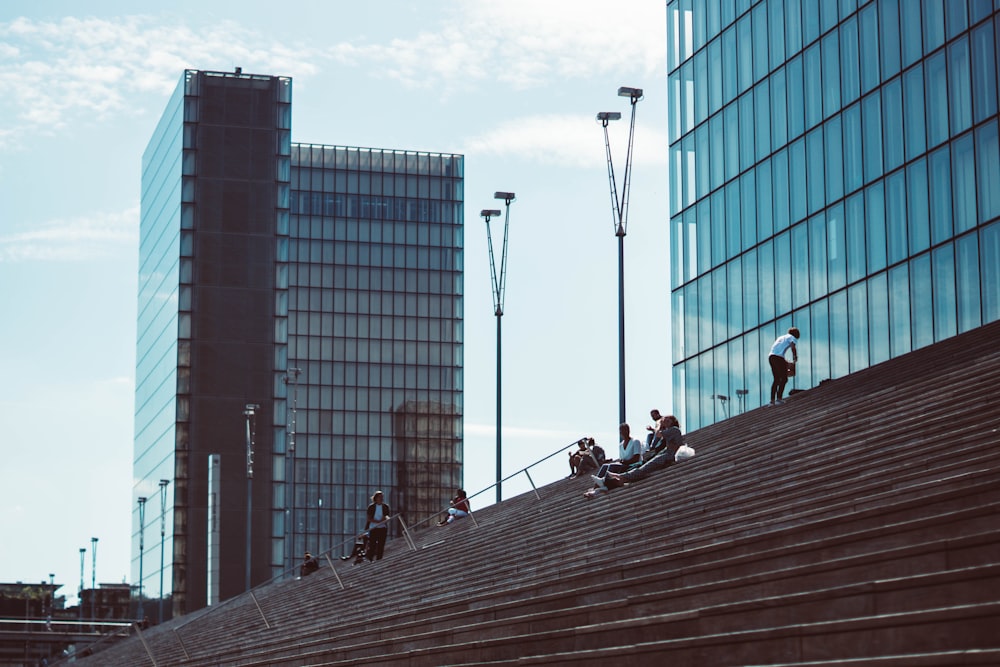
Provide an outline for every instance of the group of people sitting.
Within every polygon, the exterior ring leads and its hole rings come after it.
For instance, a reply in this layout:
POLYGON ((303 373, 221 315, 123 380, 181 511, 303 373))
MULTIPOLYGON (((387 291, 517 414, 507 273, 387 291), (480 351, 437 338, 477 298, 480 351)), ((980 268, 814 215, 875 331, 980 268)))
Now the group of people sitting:
POLYGON ((591 497, 642 479, 672 464, 677 460, 692 455, 693 451, 684 444, 678 420, 672 415, 662 415, 656 408, 649 412, 654 424, 647 426, 648 432, 645 444, 631 436, 630 426, 626 423, 619 425, 619 458, 607 461, 603 451, 592 438, 584 438, 577 442, 578 450, 570 452, 571 477, 577 477, 596 470, 591 476, 595 485, 585 493, 585 497, 591 497))

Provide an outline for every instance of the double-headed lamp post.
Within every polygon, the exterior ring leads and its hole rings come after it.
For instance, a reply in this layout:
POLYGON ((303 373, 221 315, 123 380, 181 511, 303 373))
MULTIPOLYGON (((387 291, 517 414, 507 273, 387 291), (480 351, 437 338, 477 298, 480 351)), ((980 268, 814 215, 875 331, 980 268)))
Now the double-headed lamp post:
POLYGON ((494 193, 494 199, 505 201, 505 220, 499 272, 497 270, 489 222, 492 217, 499 217, 501 212, 496 209, 481 210, 481 215, 486 221, 493 296, 497 328, 496 342, 497 340, 496 397, 497 406, 496 411, 496 502, 500 503, 502 499, 501 487, 502 471, 502 444, 501 407, 502 403, 501 322, 504 306, 510 204, 515 200, 515 193, 498 191, 494 193))
POLYGON ((245 585, 245 590, 249 591, 251 587, 251 567, 252 559, 251 554, 252 538, 252 492, 255 422, 255 415, 260 405, 247 403, 243 413, 245 417, 247 493, 246 504, 247 510, 246 514, 245 585))
POLYGON ((164 592, 163 588, 164 568, 165 528, 165 511, 167 491, 167 486, 170 480, 162 479, 159 482, 159 490, 161 511, 160 534, 161 539, 160 546, 159 592, 157 623, 163 623, 163 604, 164 592))
POLYGON ((143 601, 143 567, 144 545, 145 506, 147 501, 147 497, 139 497, 138 500, 140 541, 139 542, 139 573, 138 596, 137 618, 141 621, 144 616, 143 601))
POLYGON ((631 118, 621 198, 619 198, 613 166, 608 131, 608 122, 621 119, 621 112, 599 112, 596 117, 603 127, 606 147, 607 163, 614 220, 615 234, 618 240, 619 316, 619 422, 623 424, 626 420, 625 380, 625 316, 624 283, 624 239, 627 227, 628 204, 636 107, 637 102, 643 98, 643 89, 620 86, 618 96, 630 98, 631 118))

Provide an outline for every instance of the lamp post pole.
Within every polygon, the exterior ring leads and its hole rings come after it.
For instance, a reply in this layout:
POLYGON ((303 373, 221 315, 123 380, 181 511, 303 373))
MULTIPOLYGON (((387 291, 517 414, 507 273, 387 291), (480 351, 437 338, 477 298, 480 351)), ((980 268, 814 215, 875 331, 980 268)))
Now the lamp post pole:
POLYGON ((251 551, 252 541, 252 494, 253 472, 254 439, 255 429, 255 411, 261 407, 257 404, 246 404, 244 411, 246 430, 247 494, 246 503, 247 508, 246 519, 246 543, 245 590, 249 591, 251 587, 251 573, 252 555, 251 551))
POLYGON ((481 210, 481 216, 486 220, 494 306, 497 326, 496 399, 496 502, 500 503, 502 499, 501 478, 502 480, 502 421, 501 417, 502 395, 502 337, 501 322, 504 306, 510 204, 515 200, 515 194, 511 192, 499 192, 494 192, 494 199, 505 201, 505 214, 504 231, 499 273, 497 271, 493 246, 489 223, 491 218, 500 216, 500 211, 495 209, 481 210))
POLYGON ((137 618, 141 621, 144 617, 143 600, 143 568, 144 546, 145 505, 147 501, 146 497, 138 497, 140 543, 139 544, 139 571, 137 618))
POLYGON ((619 112, 601 112, 597 114, 597 119, 601 124, 604 132, 610 190, 614 220, 615 234, 618 240, 619 354, 619 423, 624 423, 626 419, 625 376, 625 302, 624 279, 624 239, 626 235, 635 118, 637 102, 644 96, 641 88, 619 87, 618 96, 630 98, 631 110, 631 117, 621 199, 619 198, 612 160, 608 130, 609 121, 618 120, 622 117, 619 112))
POLYGON ((165 532, 165 510, 167 486, 170 480, 162 479, 159 482, 160 500, 161 510, 160 535, 161 539, 160 544, 159 594, 158 603, 158 611, 157 622, 162 624, 163 618, 163 604, 164 592, 163 588, 164 566, 165 532))
POLYGON ((79 593, 78 597, 80 598, 79 602, 78 611, 79 620, 83 621, 83 593, 85 584, 84 579, 84 564, 86 549, 85 547, 79 548, 80 560, 80 574, 79 593))
POLYGON ((98 537, 91 537, 92 549, 92 584, 91 607, 91 618, 96 619, 96 560, 98 537))

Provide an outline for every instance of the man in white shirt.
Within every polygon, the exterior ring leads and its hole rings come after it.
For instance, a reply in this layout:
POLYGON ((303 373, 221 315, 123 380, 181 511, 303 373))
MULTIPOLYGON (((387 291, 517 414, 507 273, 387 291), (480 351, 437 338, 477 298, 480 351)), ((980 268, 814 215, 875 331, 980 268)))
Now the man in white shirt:
POLYGON ((604 488, 604 478, 608 472, 625 472, 632 464, 641 462, 642 444, 638 439, 630 438, 630 427, 626 422, 619 425, 620 442, 619 447, 619 457, 617 461, 613 461, 603 464, 597 474, 592 476, 599 488, 604 488))
POLYGON ((768 361, 772 371, 773 379, 770 395, 770 405, 779 405, 783 403, 783 394, 788 378, 788 364, 786 356, 786 351, 791 350, 794 362, 798 362, 797 345, 800 334, 799 328, 793 327, 788 330, 788 333, 777 338, 772 346, 768 357, 768 361))

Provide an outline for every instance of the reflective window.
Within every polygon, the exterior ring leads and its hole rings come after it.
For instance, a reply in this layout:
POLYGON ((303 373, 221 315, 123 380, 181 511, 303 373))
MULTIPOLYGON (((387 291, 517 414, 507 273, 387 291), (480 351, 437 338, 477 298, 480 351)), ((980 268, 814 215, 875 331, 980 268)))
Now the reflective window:
POLYGON ((850 348, 850 366, 851 372, 858 371, 869 366, 868 345, 869 324, 874 317, 869 318, 868 301, 868 285, 862 282, 847 289, 847 314, 848 344, 850 348))
MULTIPOLYGON (((850 81, 857 90, 857 71, 849 73, 842 82, 840 62, 840 45, 838 31, 833 31, 822 39, 823 81, 823 106, 824 110, 823 117, 837 111, 841 106, 841 90, 842 84, 846 86, 850 81)), ((855 31, 857 26, 853 24, 855 31)))
POLYGON ((847 290, 842 290, 830 296, 829 305, 829 315, 831 374, 831 378, 843 377, 850 372, 848 317, 847 290))
POLYGON ((743 270, 742 283, 742 292, 741 301, 743 305, 743 317, 746 329, 751 329, 759 325, 758 308, 758 293, 759 289, 758 274, 758 260, 756 250, 751 250, 745 256, 742 265, 743 270))
POLYGON ((905 170, 899 170, 886 178, 885 183, 886 213, 886 226, 888 261, 890 265, 894 264, 906 258, 907 252, 906 198, 907 196, 905 174, 905 170))
POLYGON ((952 211, 951 206, 951 153, 948 146, 943 146, 930 154, 927 159, 930 171, 930 196, 931 240, 935 243, 939 243, 951 236, 952 211))
POLYGON ((987 22, 973 30, 971 40, 972 48, 971 61, 972 90, 974 109, 974 119, 977 123, 988 117, 997 113, 997 64, 994 26, 992 22, 987 22))
POLYGON ((890 356, 889 312, 887 274, 882 272, 868 280, 867 306, 868 310, 862 317, 863 322, 866 318, 869 324, 869 364, 873 365, 888 360, 890 356))
POLYGON ((934 147, 947 139, 949 134, 948 111, 948 92, 946 72, 946 61, 944 52, 940 52, 925 61, 925 81, 927 140, 928 147, 934 147))
POLYGON ((829 301, 825 299, 810 306, 810 315, 808 335, 810 352, 807 361, 811 364, 813 376, 817 383, 832 377, 831 373, 830 352, 830 338, 829 301))
POLYGON ((945 38, 944 25, 944 9, 943 11, 944 0, 924 0, 921 4, 923 15, 924 41, 924 54, 932 52, 943 44, 945 38))
POLYGON ((956 302, 954 252, 953 246, 949 243, 934 250, 932 258, 933 264, 932 270, 933 280, 933 318, 934 340, 938 341, 953 336, 957 333, 956 317, 957 306, 956 302))
POLYGON ((825 128, 825 145, 826 199, 831 202, 839 200, 844 195, 843 138, 841 123, 841 115, 836 115, 827 122, 825 128))
MULTIPOLYGON (((922 19, 919 11, 906 10, 905 6, 901 8, 899 17, 901 30, 902 54, 902 68, 906 68, 919 60, 923 56, 922 37, 922 19)), ((903 0, 904 4, 910 0, 903 0)))
MULTIPOLYGON (((786 0, 784 9, 785 23, 786 56, 790 57, 800 51, 803 45, 802 36, 801 0, 786 0)), ((774 4, 780 7, 780 3, 771 3, 774 4)))
POLYGON ((821 65, 821 52, 819 42, 804 51, 803 62, 803 75, 805 110, 805 128, 811 128, 823 119, 823 73, 821 65))
POLYGON ((952 43, 948 48, 948 94, 950 110, 950 125, 952 137, 971 127, 972 117, 972 97, 970 75, 968 41, 964 37, 952 43))
POLYGON ((737 63, 738 79, 738 90, 740 94, 751 87, 753 79, 753 62, 754 52, 751 28, 751 14, 746 14, 736 23, 738 58, 737 63))
POLYGON ((770 56, 769 65, 772 70, 780 66, 786 58, 785 49, 785 8, 782 2, 767 2, 768 17, 768 31, 769 39, 768 43, 770 56))
POLYGON ((785 68, 781 68, 771 76, 771 102, 770 106, 771 114, 771 152, 776 150, 787 143, 788 133, 787 107, 786 92, 785 68))
POLYGON ((907 167, 908 212, 909 234, 909 254, 916 254, 926 249, 930 243, 930 236, 929 232, 930 218, 928 207, 928 184, 927 163, 923 157, 907 167))
MULTIPOLYGON (((764 159, 771 151, 771 141, 770 130, 772 122, 778 122, 777 118, 772 118, 771 107, 770 86, 768 80, 764 80, 754 88, 754 116, 756 120, 755 135, 756 153, 755 157, 757 161, 764 159)), ((781 104, 783 113, 784 99, 781 104)))
MULTIPOLYGON (((862 64, 869 56, 865 49, 870 40, 879 40, 880 48, 882 76, 886 79, 890 78, 900 71, 900 33, 898 0, 885 0, 881 3, 870 3, 866 8, 859 12, 862 50, 862 64), (876 8, 879 12, 876 19, 876 8)), ((863 71, 862 78, 862 89, 865 93, 878 82, 867 81, 863 71)))
POLYGON ((803 45, 808 45, 818 38, 820 32, 819 3, 811 0, 803 0, 802 6, 803 45))
POLYGON ((757 193, 756 186, 756 173, 753 169, 742 175, 739 191, 741 195, 740 207, 741 215, 742 241, 741 250, 745 250, 756 244, 758 236, 756 220, 757 207, 756 200, 757 193))
POLYGON ((982 229, 980 244, 980 262, 982 277, 981 285, 982 293, 982 310, 984 323, 1000 320, 1000 220, 982 229))
POLYGON ((894 357, 911 351, 910 324, 910 295, 908 265, 904 263, 892 268, 888 273, 889 304, 890 354, 894 357))
POLYGON ((789 227, 789 182, 788 159, 788 149, 784 149, 774 155, 771 161, 772 165, 773 197, 772 205, 774 216, 774 228, 776 232, 789 227))
POLYGON ((758 252, 758 264, 759 304, 760 322, 766 322, 772 320, 775 316, 775 284, 774 261, 774 248, 771 241, 760 245, 758 252))
MULTIPOLYGON (((852 102, 860 96, 861 84, 859 71, 861 66, 858 38, 858 25, 856 19, 851 18, 840 27, 840 42, 842 97, 844 104, 852 102)), ((868 77, 878 80, 878 45, 876 40, 875 44, 869 46, 871 52, 865 54, 870 56, 874 65, 865 64, 867 69, 874 69, 874 72, 867 72, 868 77)), ((839 109, 839 104, 835 107, 827 107, 826 116, 839 109)), ((875 12, 869 12, 873 17, 875 12)))
POLYGON ((826 219, 826 229, 829 291, 833 292, 845 286, 847 281, 847 267, 846 234, 844 219, 844 207, 841 203, 827 210, 826 219))
POLYGON ((807 209, 806 205, 807 189, 805 139, 801 138, 791 144, 788 150, 789 162, 788 168, 789 170, 790 222, 794 223, 805 218, 807 209))
MULTIPOLYGON (((739 172, 747 169, 753 165, 755 160, 755 139, 760 141, 760 137, 754 137, 755 130, 754 115, 754 96, 751 91, 738 99, 739 115, 739 135, 733 138, 739 149, 739 172)), ((737 173, 731 173, 727 172, 727 180, 734 177, 737 173)))
POLYGON ((902 164, 904 159, 902 87, 901 79, 897 77, 885 85, 882 90, 883 130, 885 171, 890 171, 902 164))
POLYGON ((886 265, 885 197, 883 183, 878 182, 866 189, 867 254, 868 262, 868 272, 874 273, 883 269, 886 265))
POLYGON ((864 173, 864 179, 866 183, 878 178, 883 174, 882 148, 882 132, 881 99, 878 91, 870 94, 862 100, 863 145, 864 173))
POLYGON ((954 194, 954 208, 955 232, 960 233, 973 227, 977 224, 976 201, 976 185, 975 160, 973 150, 973 133, 968 133, 953 142, 952 147, 952 187, 954 194))
POLYGON ((866 273, 865 221, 863 192, 859 192, 847 199, 845 209, 846 240, 848 281, 850 283, 863 278, 866 273))
POLYGON ((807 171, 808 181, 807 185, 808 199, 808 211, 810 215, 825 206, 825 193, 827 185, 827 179, 825 170, 823 125, 808 133, 806 137, 806 149, 808 165, 807 171))
POLYGON ((987 123, 976 130, 977 172, 977 184, 979 211, 979 222, 986 222, 1000 215, 1000 145, 997 122, 995 120, 987 123))
POLYGON ((757 202, 758 242, 771 237, 774 231, 773 195, 771 161, 767 160, 758 165, 756 170, 757 192, 757 202))
POLYGON ((787 90, 788 138, 795 138, 804 132, 805 125, 804 114, 804 98, 802 62, 802 56, 797 56, 786 65, 787 81, 786 92, 787 90))
POLYGON ((945 12, 945 25, 947 38, 950 39, 968 27, 968 18, 966 4, 965 2, 955 2, 951 1, 944 4, 945 12))
POLYGON ((981 311, 979 258, 978 235, 971 233, 958 238, 955 245, 956 259, 956 266, 958 321, 958 333, 968 331, 982 324, 981 311))
POLYGON ((742 249, 742 234, 740 190, 740 180, 736 179, 727 185, 725 190, 726 202, 725 206, 726 212, 725 258, 732 257, 738 254, 742 249))
POLYGON ((743 271, 741 258, 737 257, 727 265, 726 287, 727 291, 725 300, 728 307, 728 326, 727 339, 741 334, 744 326, 742 297, 743 291, 742 275, 743 271))
POLYGON ((903 74, 904 105, 904 131, 906 151, 906 159, 912 159, 926 151, 926 133, 924 109, 924 87, 922 66, 919 65, 903 74))
POLYGON ((810 273, 809 269, 811 258, 809 250, 809 225, 801 224, 791 228, 790 275, 790 280, 792 292, 792 309, 799 308, 807 304, 810 300, 810 273))
POLYGON ((774 242, 774 257, 775 309, 777 314, 784 314, 790 312, 792 308, 792 281, 795 277, 792 270, 791 243, 791 236, 789 230, 776 235, 774 242))
POLYGON ((827 256, 828 236, 827 222, 824 213, 820 212, 809 220, 808 227, 809 275, 808 273, 809 293, 807 300, 816 300, 825 296, 828 291, 828 282, 827 278, 828 260, 827 256))
POLYGON ((767 3, 761 2, 752 9, 752 26, 754 50, 753 69, 753 81, 757 82, 767 75, 769 70, 768 47, 775 50, 777 45, 769 45, 767 19, 767 3))
POLYGON ((843 112, 843 143, 845 191, 849 193, 854 191, 862 186, 864 175, 864 169, 862 155, 862 136, 861 107, 860 103, 856 103, 843 112))
POLYGON ((933 318, 928 316, 928 295, 933 296, 931 278, 931 265, 929 252, 918 256, 910 261, 910 276, 911 282, 910 289, 911 301, 910 308, 911 316, 913 349, 919 349, 934 343, 933 318))

